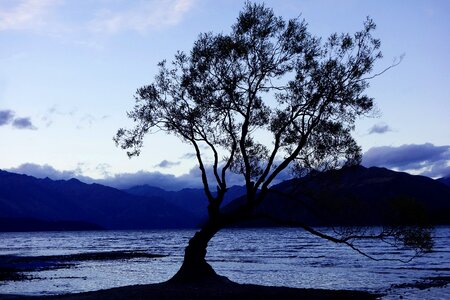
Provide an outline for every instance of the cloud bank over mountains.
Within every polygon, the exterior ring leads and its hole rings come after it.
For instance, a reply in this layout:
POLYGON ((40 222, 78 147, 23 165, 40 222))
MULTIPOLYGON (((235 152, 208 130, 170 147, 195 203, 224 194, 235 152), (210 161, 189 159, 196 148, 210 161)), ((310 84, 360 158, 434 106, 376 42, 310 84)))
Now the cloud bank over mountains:
MULTIPOLYGON (((69 170, 60 171, 49 165, 42 165, 31 163, 26 163, 14 168, 6 169, 11 172, 33 176, 39 178, 44 178, 48 177, 54 180, 67 180, 74 178, 86 183, 96 183, 121 189, 129 188, 138 185, 147 185, 159 187, 166 190, 173 191, 177 191, 186 188, 201 188, 202 186, 200 170, 196 167, 191 169, 189 173, 178 176, 170 174, 166 174, 156 171, 152 172, 146 171, 139 171, 135 173, 122 173, 111 175, 107 175, 101 179, 96 179, 83 175, 81 169, 69 170)), ((228 181, 228 186, 238 185, 242 185, 242 181, 241 176, 234 174, 230 174, 228 181)))
POLYGON ((426 143, 424 144, 407 144, 396 147, 390 146, 374 147, 365 152, 363 156, 362 164, 367 167, 375 166, 388 168, 400 171, 407 171, 431 177, 442 177, 450 175, 450 145, 436 146, 430 143, 426 143))
MULTIPOLYGON (((39 178, 43 178, 48 177, 54 180, 67 180, 75 178, 86 183, 96 183, 121 189, 127 188, 138 185, 145 185, 156 186, 168 190, 175 191, 187 188, 201 188, 202 186, 200 170, 196 167, 192 168, 188 173, 178 176, 162 173, 158 171, 140 171, 133 173, 121 173, 112 175, 105 171, 105 177, 100 179, 96 179, 83 175, 83 171, 80 167, 76 169, 60 171, 49 165, 42 165, 31 163, 25 163, 15 168, 7 169, 7 171, 33 176, 39 178)), ((418 174, 435 178, 450 176, 450 145, 438 146, 428 143, 418 145, 414 144, 404 145, 397 147, 390 146, 376 147, 369 149, 363 156, 362 165, 368 167, 375 166, 418 174)), ((228 180, 228 186, 239 185, 243 185, 242 176, 236 174, 230 173, 228 180)), ((285 172, 278 178, 277 182, 288 179, 290 176, 289 172, 285 172)), ((159 165, 169 165, 173 162, 163 161, 159 165)), ((209 174, 211 179, 213 174, 209 174)))

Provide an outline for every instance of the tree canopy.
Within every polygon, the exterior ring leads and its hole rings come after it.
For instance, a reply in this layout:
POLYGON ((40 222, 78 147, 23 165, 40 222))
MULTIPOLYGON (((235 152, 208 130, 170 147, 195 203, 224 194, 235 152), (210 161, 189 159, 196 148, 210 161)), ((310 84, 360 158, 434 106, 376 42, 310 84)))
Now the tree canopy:
POLYGON ((374 64, 381 57, 380 42, 371 35, 376 26, 370 18, 365 21, 363 30, 354 34, 333 34, 325 42, 310 34, 304 21, 294 19, 287 22, 262 5, 247 3, 229 34, 201 34, 189 54, 178 52, 170 64, 165 61, 159 62, 159 71, 153 83, 137 90, 136 105, 129 115, 137 124, 133 130, 119 129, 115 141, 131 155, 139 155, 145 135, 155 129, 175 135, 194 147, 208 198, 213 199, 209 188, 217 186, 219 191, 225 191, 227 187, 227 172, 241 173, 247 187, 250 201, 255 200, 255 190, 266 190, 279 173, 288 167, 295 165, 298 170, 307 171, 313 169, 322 170, 360 162, 360 150, 351 135, 356 117, 370 112, 373 107, 373 100, 364 93, 369 84, 374 64), (208 147, 214 158, 212 166, 214 178, 208 178, 202 144, 208 147), (271 138, 271 144, 267 143, 268 134, 271 138))
POLYGON ((372 113, 374 106, 373 99, 365 93, 369 85, 369 81, 383 72, 375 73, 374 64, 381 58, 380 41, 372 35, 377 25, 369 18, 365 20, 362 30, 352 34, 332 34, 328 39, 321 39, 310 33, 304 20, 294 19, 286 21, 264 5, 247 2, 229 33, 201 33, 189 53, 178 51, 171 62, 163 61, 159 63, 159 70, 153 82, 137 90, 135 108, 127 114, 137 124, 131 129, 120 129, 115 138, 116 143, 128 151, 129 157, 139 155, 143 142, 144 136, 155 131, 162 131, 176 136, 193 147, 202 176, 203 186, 209 202, 209 224, 214 223, 214 230, 210 230, 212 235, 222 227, 246 217, 265 197, 274 181, 281 172, 288 170, 304 175, 313 170, 321 171, 360 163, 361 151, 351 134, 357 118, 372 113), (241 174, 247 190, 245 204, 232 213, 221 211, 221 205, 228 186, 227 180, 230 172, 241 174), (206 163, 210 157, 213 163, 206 163))

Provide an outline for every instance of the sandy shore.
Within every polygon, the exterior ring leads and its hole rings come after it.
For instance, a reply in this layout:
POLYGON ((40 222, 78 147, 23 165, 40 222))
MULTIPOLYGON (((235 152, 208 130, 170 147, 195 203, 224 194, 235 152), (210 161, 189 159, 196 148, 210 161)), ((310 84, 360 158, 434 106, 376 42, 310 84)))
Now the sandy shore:
POLYGON ((83 293, 52 296, 29 297, 8 295, 0 295, 0 299, 62 299, 66 300, 81 299, 87 300, 102 299, 114 300, 125 299, 186 299, 199 300, 208 299, 219 300, 232 299, 236 300, 241 299, 252 300, 271 299, 275 300, 290 299, 306 299, 310 300, 323 299, 377 299, 380 295, 371 294, 367 292, 359 291, 333 290, 303 289, 280 287, 273 287, 245 284, 238 284, 233 282, 219 283, 200 283, 190 284, 182 283, 164 282, 164 283, 144 285, 137 285, 83 293))

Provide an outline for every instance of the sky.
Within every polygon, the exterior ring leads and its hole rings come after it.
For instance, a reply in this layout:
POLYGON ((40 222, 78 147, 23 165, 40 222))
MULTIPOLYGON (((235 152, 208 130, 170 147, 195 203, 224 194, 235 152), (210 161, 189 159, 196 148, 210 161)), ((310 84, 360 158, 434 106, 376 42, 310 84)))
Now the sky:
MULTIPOLYGON (((86 182, 97 182, 123 188, 138 184, 158 185, 168 189, 199 186, 198 172, 191 148, 174 137, 160 133, 146 137, 141 155, 131 159, 111 141, 118 128, 132 126, 125 113, 133 108, 135 89, 152 82, 158 61, 172 58, 177 50, 189 51, 198 35, 203 32, 228 33, 245 1, 231 0, 80 0, 0 0, 0 169, 44 178, 65 179, 75 177, 86 182)), ((367 94, 376 99, 377 116, 358 121, 354 136, 363 150, 363 165, 384 167, 435 178, 450 175, 450 38, 450 1, 444 0, 375 0, 371 1, 347 0, 272 0, 264 3, 286 19, 299 17, 305 19, 312 34, 325 38, 333 32, 355 32, 361 29, 366 16, 372 17, 377 25, 375 36, 381 39, 384 58, 375 67, 381 71, 398 58, 405 56, 399 65, 373 80, 367 94)))

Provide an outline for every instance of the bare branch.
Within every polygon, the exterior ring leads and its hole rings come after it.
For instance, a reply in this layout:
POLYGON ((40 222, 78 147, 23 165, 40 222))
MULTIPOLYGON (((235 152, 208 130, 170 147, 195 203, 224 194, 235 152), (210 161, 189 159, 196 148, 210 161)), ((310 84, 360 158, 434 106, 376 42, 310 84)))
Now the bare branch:
MULTIPOLYGON (((297 221, 287 221, 276 218, 267 214, 262 215, 258 215, 258 218, 264 218, 272 221, 276 223, 291 227, 298 227, 310 233, 323 239, 328 240, 335 243, 345 245, 349 247, 358 253, 372 260, 377 261, 395 261, 405 263, 411 262, 415 258, 419 256, 417 252, 407 260, 396 258, 376 257, 369 254, 356 246, 347 238, 341 238, 332 236, 324 233, 302 223, 297 221)), ((369 235, 365 236, 361 235, 362 236, 354 236, 353 239, 372 239, 381 240, 382 238, 378 236, 369 235)))

